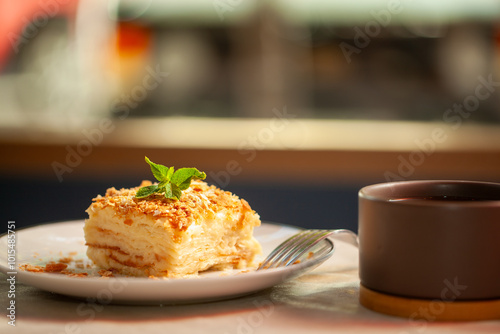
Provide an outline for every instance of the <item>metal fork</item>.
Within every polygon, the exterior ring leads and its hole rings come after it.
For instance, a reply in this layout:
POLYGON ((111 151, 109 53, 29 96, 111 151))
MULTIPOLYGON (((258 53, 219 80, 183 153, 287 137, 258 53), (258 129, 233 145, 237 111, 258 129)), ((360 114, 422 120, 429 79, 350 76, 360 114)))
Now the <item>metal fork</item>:
POLYGON ((304 230, 292 236, 283 242, 271 252, 258 268, 257 270, 289 266, 299 261, 302 256, 309 252, 309 256, 319 257, 324 256, 324 260, 328 259, 333 254, 334 246, 332 242, 321 242, 333 234, 349 234, 353 240, 349 242, 356 246, 358 245, 357 236, 354 232, 345 229, 327 230, 304 230))

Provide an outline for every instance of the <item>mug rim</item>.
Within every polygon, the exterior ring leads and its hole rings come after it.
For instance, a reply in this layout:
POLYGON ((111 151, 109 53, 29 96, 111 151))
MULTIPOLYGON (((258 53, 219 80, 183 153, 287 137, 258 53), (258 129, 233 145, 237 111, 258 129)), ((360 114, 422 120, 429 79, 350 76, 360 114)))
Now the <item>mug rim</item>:
MULTIPOLYGON (((406 181, 394 181, 374 184, 366 186, 360 189, 357 197, 372 201, 391 203, 391 205, 406 205, 445 206, 487 207, 500 206, 500 183, 481 181, 459 180, 410 180, 406 181), (424 187, 429 185, 429 190, 435 190, 439 187, 453 186, 455 187, 485 187, 485 189, 494 190, 498 190, 498 198, 479 198, 473 201, 453 200, 448 200, 444 201, 421 198, 417 198, 410 201, 399 201, 395 198, 406 197, 412 197, 411 193, 405 196, 391 196, 390 191, 401 191, 405 186, 409 189, 416 187, 424 187)), ((433 196, 432 191, 426 195, 417 195, 422 197, 429 196, 433 196)))

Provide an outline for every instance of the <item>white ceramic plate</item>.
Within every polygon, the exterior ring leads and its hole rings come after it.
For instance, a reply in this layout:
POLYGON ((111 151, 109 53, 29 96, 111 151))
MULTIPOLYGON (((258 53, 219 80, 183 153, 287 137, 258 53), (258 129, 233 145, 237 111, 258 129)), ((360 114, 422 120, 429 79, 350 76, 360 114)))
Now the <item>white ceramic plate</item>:
MULTIPOLYGON (((48 291, 79 298, 92 298, 104 303, 123 303, 146 304, 195 302, 228 298, 251 293, 264 289, 298 276, 314 268, 323 262, 325 258, 311 257, 289 267, 246 272, 233 271, 204 273, 194 278, 168 279, 155 279, 131 277, 119 277, 101 278, 85 254, 87 248, 84 244, 83 230, 84 220, 79 220, 41 225, 18 230, 15 234, 16 260, 17 266, 25 264, 43 265, 52 260, 57 260, 70 254, 73 258, 88 263, 90 268, 73 270, 88 273, 88 277, 75 277, 54 273, 36 273, 15 269, 17 281, 48 291)), ((280 243, 301 229, 295 227, 262 222, 260 227, 256 228, 254 234, 263 247, 263 255, 259 261, 280 243)), ((0 271, 8 275, 13 271, 10 265, 7 251, 0 251, 0 271)), ((8 235, 0 236, 0 250, 8 250, 8 235)))

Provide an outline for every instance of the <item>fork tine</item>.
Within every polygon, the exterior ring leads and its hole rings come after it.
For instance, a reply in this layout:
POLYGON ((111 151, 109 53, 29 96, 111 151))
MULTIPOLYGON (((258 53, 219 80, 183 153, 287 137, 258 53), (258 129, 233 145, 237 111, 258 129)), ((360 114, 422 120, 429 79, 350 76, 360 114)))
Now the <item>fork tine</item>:
POLYGON ((306 252, 314 246, 333 233, 335 233, 331 230, 305 230, 293 236, 286 240, 275 249, 265 260, 259 267, 259 269, 266 268, 273 268, 282 266, 286 266, 295 262, 306 252))
POLYGON ((310 240, 314 240, 315 236, 321 232, 317 230, 308 230, 300 234, 300 237, 295 240, 294 244, 287 247, 282 250, 281 256, 275 259, 277 266, 288 264, 291 259, 295 256, 293 255, 298 253, 310 240))
POLYGON ((287 256, 282 259, 280 266, 286 266, 294 263, 303 255, 313 247, 330 235, 333 232, 326 230, 318 230, 308 235, 301 243, 297 245, 292 249, 290 251, 287 256))
POLYGON ((304 233, 310 232, 306 230, 292 236, 287 239, 274 249, 268 256, 265 260, 259 267, 259 269, 262 268, 269 268, 269 267, 273 261, 277 258, 281 258, 283 256, 282 252, 296 241, 302 237, 304 233))

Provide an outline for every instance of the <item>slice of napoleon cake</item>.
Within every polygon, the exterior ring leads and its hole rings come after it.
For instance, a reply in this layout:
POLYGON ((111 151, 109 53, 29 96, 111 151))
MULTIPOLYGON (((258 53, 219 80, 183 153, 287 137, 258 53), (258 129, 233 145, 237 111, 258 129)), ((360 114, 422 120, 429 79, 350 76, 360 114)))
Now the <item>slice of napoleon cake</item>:
POLYGON ((169 168, 152 162, 146 158, 158 183, 143 181, 140 187, 119 190, 112 188, 107 190, 105 196, 98 195, 86 211, 90 217, 85 221, 84 231, 88 257, 100 268, 124 275, 143 276, 184 277, 193 275, 206 270, 244 269, 252 266, 255 255, 261 253, 261 246, 253 236, 253 229, 261 224, 259 216, 246 201, 203 181, 206 175, 194 168, 181 168, 174 172, 174 167, 169 168))

